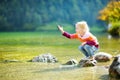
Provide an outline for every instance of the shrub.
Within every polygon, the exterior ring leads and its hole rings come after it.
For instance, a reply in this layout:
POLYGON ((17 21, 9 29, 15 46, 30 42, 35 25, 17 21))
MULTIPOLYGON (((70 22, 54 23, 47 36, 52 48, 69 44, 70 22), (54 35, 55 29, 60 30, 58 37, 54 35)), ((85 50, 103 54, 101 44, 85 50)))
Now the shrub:
POLYGON ((114 37, 120 37, 120 22, 116 22, 111 24, 113 25, 108 29, 108 33, 109 33, 114 37))

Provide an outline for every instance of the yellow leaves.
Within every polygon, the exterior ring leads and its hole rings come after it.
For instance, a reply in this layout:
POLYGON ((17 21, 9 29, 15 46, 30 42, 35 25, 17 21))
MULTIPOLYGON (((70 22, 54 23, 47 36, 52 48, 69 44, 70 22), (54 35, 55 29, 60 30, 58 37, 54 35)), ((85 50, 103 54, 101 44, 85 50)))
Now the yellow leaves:
POLYGON ((111 12, 108 10, 106 9, 108 8, 105 8, 99 12, 99 14, 103 14, 99 16, 98 19, 105 21, 106 21, 109 15, 107 15, 111 12))
POLYGON ((99 14, 98 19, 108 22, 115 22, 120 20, 120 1, 113 1, 109 2, 107 6, 102 10, 99 12, 100 16, 99 14))

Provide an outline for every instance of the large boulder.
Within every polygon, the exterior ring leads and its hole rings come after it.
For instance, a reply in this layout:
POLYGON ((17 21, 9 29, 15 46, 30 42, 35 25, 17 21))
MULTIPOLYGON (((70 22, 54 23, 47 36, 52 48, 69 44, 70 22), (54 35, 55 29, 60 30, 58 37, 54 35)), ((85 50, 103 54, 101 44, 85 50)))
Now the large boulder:
POLYGON ((85 67, 96 66, 97 62, 96 60, 86 59, 81 59, 79 62, 78 66, 81 67, 85 67))
POLYGON ((99 62, 106 62, 111 60, 112 56, 113 55, 103 52, 99 52, 94 55, 95 60, 97 60, 99 62))
POLYGON ((114 59, 111 65, 110 64, 109 73, 110 78, 112 78, 119 79, 120 80, 120 56, 119 54, 118 56, 114 57, 114 59))
POLYGON ((42 54, 33 58, 32 61, 33 62, 45 62, 54 63, 58 61, 57 58, 49 53, 45 54, 42 54))

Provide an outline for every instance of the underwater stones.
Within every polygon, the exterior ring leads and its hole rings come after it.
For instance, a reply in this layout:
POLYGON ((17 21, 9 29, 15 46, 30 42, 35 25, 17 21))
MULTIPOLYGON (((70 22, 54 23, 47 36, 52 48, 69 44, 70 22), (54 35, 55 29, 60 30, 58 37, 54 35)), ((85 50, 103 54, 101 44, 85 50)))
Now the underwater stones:
POLYGON ((119 79, 120 80, 120 59, 120 55, 115 57, 114 58, 114 59, 111 65, 110 64, 109 73, 110 78, 112 78, 119 79))
POLYGON ((19 62, 21 61, 17 60, 13 59, 15 60, 4 60, 4 62, 19 62))
POLYGON ((78 63, 78 61, 74 59, 71 59, 64 64, 60 65, 59 69, 60 67, 60 69, 64 68, 65 69, 69 69, 70 68, 71 69, 77 67, 78 63))
POLYGON ((81 59, 79 62, 78 66, 81 67, 85 67, 96 66, 97 62, 96 60, 86 59, 81 59))
POLYGON ((111 60, 112 56, 113 55, 103 52, 99 52, 94 55, 95 60, 97 60, 99 62, 106 62, 111 60))
POLYGON ((58 61, 57 58, 49 53, 45 54, 42 54, 33 58, 32 61, 33 62, 45 62, 54 63, 58 61))

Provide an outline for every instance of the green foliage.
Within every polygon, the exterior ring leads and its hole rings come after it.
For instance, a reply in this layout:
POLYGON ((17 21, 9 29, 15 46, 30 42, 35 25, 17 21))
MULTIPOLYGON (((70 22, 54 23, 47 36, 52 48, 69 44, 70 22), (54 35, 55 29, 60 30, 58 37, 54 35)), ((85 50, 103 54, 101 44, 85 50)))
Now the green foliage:
POLYGON ((90 28, 90 31, 95 34, 101 34, 101 32, 102 32, 106 29, 102 26, 94 26, 90 28))
POLYGON ((112 23, 112 25, 109 29, 108 32, 114 37, 120 37, 120 22, 115 22, 117 23, 112 23))
POLYGON ((36 31, 44 31, 48 32, 53 31, 57 31, 58 29, 57 30, 57 25, 59 25, 63 27, 65 31, 72 32, 74 32, 74 26, 71 25, 66 23, 61 23, 57 24, 56 22, 54 22, 46 24, 43 26, 44 25, 37 27, 36 31))
POLYGON ((34 31, 35 29, 35 25, 29 23, 25 23, 23 27, 23 30, 28 31, 34 31))
POLYGON ((56 31, 57 29, 57 24, 55 22, 51 22, 53 23, 50 23, 37 27, 36 31, 56 31))
POLYGON ((42 30, 44 29, 39 27, 43 27, 41 26, 46 25, 45 30, 46 28, 50 27, 45 24, 52 24, 52 22, 63 23, 69 24, 72 25, 78 21, 82 20, 86 20, 90 26, 94 26, 92 25, 97 24, 96 19, 97 15, 99 10, 104 7, 109 0, 4 0, 0 1, 0 31, 29 31, 42 30))

